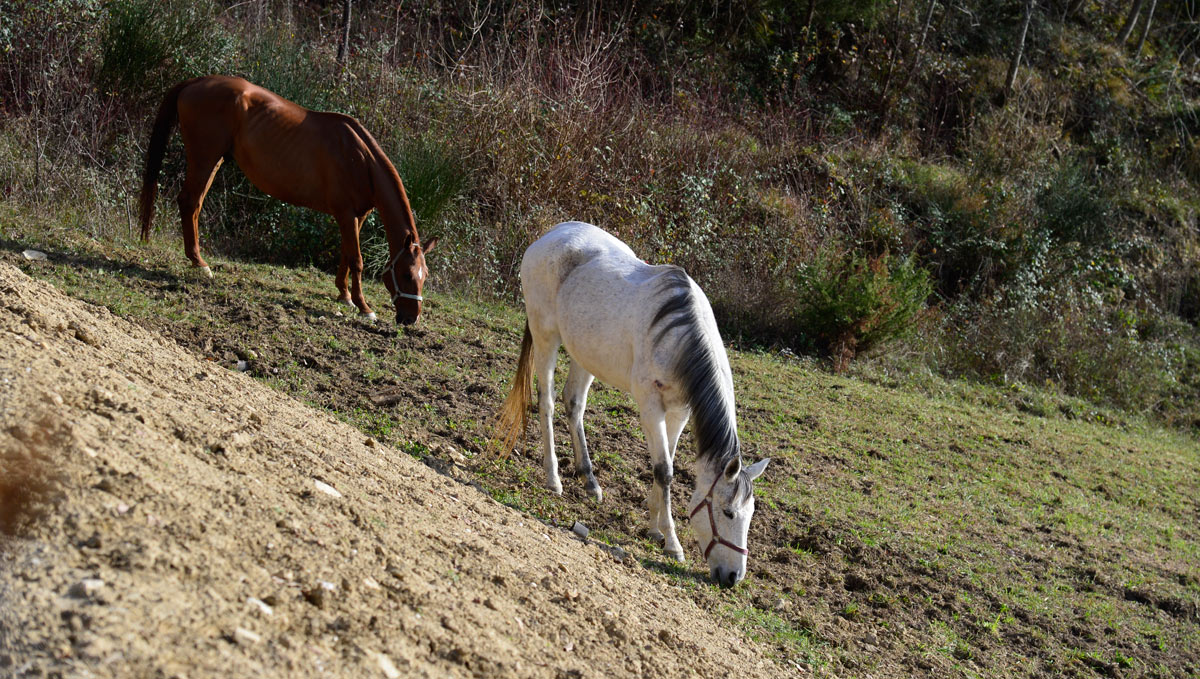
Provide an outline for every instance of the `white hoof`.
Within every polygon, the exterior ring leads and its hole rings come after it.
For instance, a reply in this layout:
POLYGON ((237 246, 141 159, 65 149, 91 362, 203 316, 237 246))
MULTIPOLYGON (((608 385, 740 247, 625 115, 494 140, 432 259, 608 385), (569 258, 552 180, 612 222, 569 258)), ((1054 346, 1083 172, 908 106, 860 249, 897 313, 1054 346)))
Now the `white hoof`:
POLYGON ((207 278, 212 279, 214 276, 209 266, 204 266, 199 269, 205 274, 207 278))
POLYGON ((361 314, 361 317, 365 320, 369 322, 373 322, 377 320, 377 316, 375 312, 371 312, 366 314, 361 314))
POLYGON ((681 563, 685 561, 684 553, 681 551, 674 551, 664 550, 664 554, 668 557, 676 561, 681 563))
POLYGON ((603 501, 603 493, 602 489, 597 485, 594 489, 587 489, 587 493, 591 498, 593 500, 598 503, 603 501))
POLYGON ((339 302, 344 305, 353 307, 354 305, 350 298, 339 298, 339 302))
POLYGON ((556 480, 546 483, 546 488, 553 493, 557 495, 562 495, 562 486, 561 481, 556 480))

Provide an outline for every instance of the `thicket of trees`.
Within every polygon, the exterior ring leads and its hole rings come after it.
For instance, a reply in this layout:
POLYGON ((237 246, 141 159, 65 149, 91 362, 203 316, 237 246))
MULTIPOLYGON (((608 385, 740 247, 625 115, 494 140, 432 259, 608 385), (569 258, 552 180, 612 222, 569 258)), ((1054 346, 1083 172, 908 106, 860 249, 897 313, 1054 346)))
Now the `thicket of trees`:
MULTIPOLYGON (((56 210, 111 236, 125 232, 150 118, 164 90, 180 78, 210 72, 239 73, 308 107, 346 111, 360 118, 388 149, 412 195, 423 234, 443 234, 437 284, 512 296, 520 253, 538 232, 562 218, 588 219, 618 233, 649 259, 681 263, 709 290, 730 336, 831 357, 839 369, 864 348, 879 347, 877 361, 1013 386, 1037 385, 1110 405, 1151 412, 1177 426, 1200 427, 1200 97, 1200 15, 1196 0, 747 0, 639 3, 447 0, 413 4, 360 0, 328 1, 0 0, 0 185, 12 205, 56 210)), ((265 199, 227 168, 206 203, 202 229, 208 247, 228 256, 330 265, 337 233, 323 217, 265 199)), ((379 267, 382 239, 368 233, 369 258, 379 267)), ((183 159, 177 151, 166 175, 179 177, 183 159)), ((160 226, 174 234, 167 209, 160 226)))

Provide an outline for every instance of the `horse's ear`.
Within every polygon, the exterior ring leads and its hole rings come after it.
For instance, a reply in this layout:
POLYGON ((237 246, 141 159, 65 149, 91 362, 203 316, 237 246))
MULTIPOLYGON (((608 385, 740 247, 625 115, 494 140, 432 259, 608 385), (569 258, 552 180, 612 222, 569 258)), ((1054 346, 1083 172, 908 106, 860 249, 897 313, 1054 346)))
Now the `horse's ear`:
POLYGON ((438 237, 435 236, 425 241, 426 242, 422 245, 422 249, 426 255, 435 247, 438 241, 438 237))
POLYGON ((726 479, 727 480, 731 481, 737 477, 741 470, 742 465, 740 455, 731 459, 726 465, 723 473, 726 479))
POLYGON ((763 458, 763 459, 746 468, 746 472, 749 479, 753 480, 761 476, 770 461, 770 458, 763 458))

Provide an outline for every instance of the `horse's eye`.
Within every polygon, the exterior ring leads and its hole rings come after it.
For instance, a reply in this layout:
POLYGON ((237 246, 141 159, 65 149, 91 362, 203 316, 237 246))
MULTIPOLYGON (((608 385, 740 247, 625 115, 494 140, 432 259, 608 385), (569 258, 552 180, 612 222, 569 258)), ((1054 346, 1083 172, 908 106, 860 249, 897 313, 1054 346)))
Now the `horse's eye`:
POLYGON ((725 508, 724 512, 725 516, 729 519, 733 519, 734 517, 734 513, 730 510, 725 508))

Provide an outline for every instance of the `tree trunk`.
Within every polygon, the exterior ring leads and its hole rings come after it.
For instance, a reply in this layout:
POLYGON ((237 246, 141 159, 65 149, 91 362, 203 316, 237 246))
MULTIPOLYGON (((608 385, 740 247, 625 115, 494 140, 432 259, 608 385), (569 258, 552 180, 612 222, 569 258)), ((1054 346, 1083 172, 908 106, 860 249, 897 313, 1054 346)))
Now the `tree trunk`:
POLYGON ((816 0, 809 0, 806 13, 804 33, 804 42, 806 46, 811 40, 810 33, 811 35, 812 26, 815 16, 816 4, 816 0))
POLYGON ((1134 0, 1126 19, 1124 25, 1118 35, 1116 41, 1119 45, 1123 45, 1128 39, 1137 22, 1140 11, 1144 0, 1134 0))
POLYGON ((340 66, 344 67, 348 56, 350 35, 351 13, 352 0, 343 0, 342 33, 342 37, 338 49, 337 60, 340 66))
POLYGON ((930 0, 927 12, 924 21, 921 36, 915 51, 913 58, 905 77, 896 91, 896 96, 902 96, 918 67, 920 62, 924 45, 928 36, 932 18, 937 2, 937 0, 930 0))
POLYGON ((1004 92, 1006 97, 1011 92, 1014 85, 1019 65, 1023 55, 1025 42, 1034 6, 1034 0, 1026 0, 1024 17, 1015 52, 1008 71, 1004 92))
POLYGON ((1135 51, 1135 57, 1139 56, 1148 35, 1151 25, 1152 20, 1157 4, 1157 0, 1151 0, 1142 28, 1135 51))

